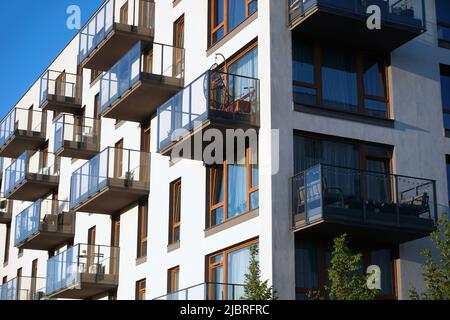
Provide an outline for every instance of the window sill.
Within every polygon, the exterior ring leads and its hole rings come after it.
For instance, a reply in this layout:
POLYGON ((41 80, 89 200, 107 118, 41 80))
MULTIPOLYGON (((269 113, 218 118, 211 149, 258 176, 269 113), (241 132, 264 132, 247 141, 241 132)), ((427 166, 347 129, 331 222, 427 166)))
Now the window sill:
POLYGON ((214 235, 227 229, 231 228, 256 217, 259 216, 259 208, 258 208, 239 215, 230 219, 229 219, 221 224, 210 227, 205 230, 204 229, 205 238, 214 235))
POLYGON ((17 258, 19 259, 23 257, 23 252, 20 253, 19 252, 17 258))
POLYGON ((174 251, 180 248, 180 241, 173 243, 168 245, 167 248, 167 252, 169 253, 174 251))
POLYGON ((125 122, 124 120, 121 120, 115 123, 115 130, 116 130, 122 126, 125 122))
POLYGON ((221 47, 223 45, 227 42, 244 29, 254 21, 257 19, 258 15, 258 11, 255 12, 255 13, 250 16, 234 29, 217 42, 212 45, 208 48, 206 52, 207 56, 208 57, 221 47))
POLYGON ((9 262, 7 261, 6 260, 3 264, 3 267, 7 267, 9 262))
POLYGON ((181 1, 182 0, 174 0, 173 3, 173 7, 177 6, 181 1))
POLYGON ((138 266, 147 262, 147 256, 143 256, 143 257, 136 258, 135 263, 136 261, 136 266, 138 266))
POLYGON ((294 103, 294 111, 335 118, 352 121, 365 123, 380 126, 391 128, 395 128, 395 122, 393 119, 385 118, 380 118, 373 116, 351 112, 344 111, 318 107, 302 105, 294 103))

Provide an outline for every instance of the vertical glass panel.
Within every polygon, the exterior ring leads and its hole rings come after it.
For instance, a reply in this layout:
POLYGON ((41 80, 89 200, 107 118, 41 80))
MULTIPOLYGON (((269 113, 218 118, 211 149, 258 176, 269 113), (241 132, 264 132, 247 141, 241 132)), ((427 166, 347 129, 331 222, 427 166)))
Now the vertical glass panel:
POLYGON ((228 217, 231 218, 242 213, 246 211, 247 207, 247 203, 246 199, 247 195, 247 191, 246 176, 247 172, 245 164, 236 164, 232 165, 228 165, 228 217))
POLYGON ((374 59, 368 58, 364 58, 364 82, 365 94, 378 97, 384 97, 385 95, 384 85, 383 70, 383 63, 374 59))
MULTIPOLYGON (((442 106, 446 109, 450 109, 450 72, 445 72, 442 67, 441 70, 441 77, 440 75, 441 86, 442 106)), ((450 71, 450 67, 448 67, 449 69, 450 71)))
POLYGON ((300 241, 296 241, 295 246, 295 278, 296 288, 314 289, 319 287, 319 268, 318 249, 316 245, 312 243, 300 241))
POLYGON ((312 44, 305 42, 293 41, 293 80, 305 83, 313 84, 315 83, 314 66, 314 48, 312 44))
POLYGON ((391 253, 389 249, 382 249, 371 252, 371 261, 372 265, 377 265, 381 270, 381 290, 382 294, 391 295, 393 294, 393 267, 391 257, 391 253))
MULTIPOLYGON (((245 276, 248 272, 250 260, 250 246, 228 253, 228 284, 241 285, 245 283, 245 276)), ((232 299, 235 300, 240 298, 243 294, 243 288, 236 289, 238 288, 231 286, 228 289, 228 299, 232 299)))
POLYGON ((240 0, 228 0, 228 30, 231 31, 246 19, 246 1, 240 0))

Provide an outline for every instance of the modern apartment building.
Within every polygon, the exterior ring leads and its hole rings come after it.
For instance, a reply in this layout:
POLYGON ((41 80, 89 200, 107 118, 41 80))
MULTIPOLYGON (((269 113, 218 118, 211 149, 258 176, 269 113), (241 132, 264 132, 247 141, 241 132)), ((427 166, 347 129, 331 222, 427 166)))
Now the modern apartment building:
MULTIPOLYGON (((450 3, 446 0, 173 0, 108 0, 97 11, 0 122, 0 155, 2 162, 0 216, 0 299, 238 299, 242 294, 250 247, 257 244, 263 279, 269 279, 281 299, 303 299, 309 290, 322 290, 326 284, 333 238, 346 232, 353 248, 363 253, 363 269, 374 264, 381 269, 381 298, 407 299, 410 287, 423 288, 421 276, 421 250, 431 245, 428 237, 438 216, 448 209, 450 186, 447 182, 450 164, 450 3), (256 133, 257 146, 247 137, 240 149, 219 164, 206 160, 212 138, 207 133, 226 133, 228 128, 256 133), (381 15, 381 29, 370 30, 367 25, 367 8, 375 4, 381 15)), ((213 155, 224 160, 218 148, 213 155)), ((240 145, 233 139, 230 146, 240 145)))

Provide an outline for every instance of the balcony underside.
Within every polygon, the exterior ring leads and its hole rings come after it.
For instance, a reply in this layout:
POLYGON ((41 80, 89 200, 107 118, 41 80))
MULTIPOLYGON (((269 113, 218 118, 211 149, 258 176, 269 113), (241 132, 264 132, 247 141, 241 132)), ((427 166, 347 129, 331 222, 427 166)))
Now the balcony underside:
POLYGON ((111 290, 117 289, 118 285, 118 280, 116 275, 104 275, 98 274, 80 273, 80 283, 76 288, 71 288, 63 289, 55 293, 49 295, 50 298, 75 299, 86 299, 98 296, 107 292, 111 290))
POLYGON ((150 118, 150 116, 156 112, 157 108, 181 90, 183 86, 183 81, 177 78, 161 76, 152 74, 141 74, 141 80, 136 83, 130 90, 128 90, 109 107, 104 110, 102 114, 103 117, 127 121, 142 122, 150 118))
POLYGON ((88 160, 98 154, 99 148, 98 144, 91 143, 85 142, 79 142, 69 141, 65 140, 62 147, 55 151, 55 156, 71 158, 88 160))
POLYGON ((293 34, 302 38, 314 40, 320 40, 329 45, 336 45, 350 47, 364 48, 370 50, 385 52, 390 52, 420 35, 422 32, 419 26, 415 28, 389 23, 383 21, 380 30, 368 30, 366 23, 366 17, 352 15, 351 13, 340 13, 335 10, 320 7, 312 9, 304 16, 297 18, 292 24, 293 34))
POLYGON ((115 214, 127 208, 147 196, 148 196, 149 192, 148 186, 142 183, 132 181, 130 187, 124 187, 124 180, 120 179, 108 179, 108 186, 95 193, 76 206, 71 210, 78 212, 86 212, 91 213, 106 214, 110 215, 115 214))
POLYGON ((70 233, 57 231, 44 231, 40 230, 20 244, 16 245, 17 248, 21 249, 40 250, 47 251, 52 249, 62 244, 68 243, 73 241, 74 237, 74 232, 70 233))
POLYGON ((29 150, 35 150, 45 142, 45 138, 41 132, 37 132, 29 130, 22 130, 16 129, 9 139, 5 143, 0 149, 0 157, 13 158, 18 158, 24 151, 29 150))
POLYGON ((345 233, 354 241, 377 244, 398 244, 426 237, 435 230, 434 220, 424 219, 414 216, 401 216, 399 223, 395 214, 367 213, 364 221, 361 217, 362 214, 336 208, 331 210, 327 210, 322 219, 306 224, 304 219, 304 215, 297 215, 295 218, 295 227, 296 235, 302 238, 332 239, 345 233))
POLYGON ((77 115, 81 115, 81 104, 75 102, 75 98, 64 97, 53 95, 48 95, 46 100, 42 103, 41 108, 44 111, 52 111, 60 113, 67 113, 77 115))
POLYGON ((12 219, 11 213, 0 212, 0 224, 9 224, 11 223, 11 219, 12 219))
MULTIPOLYGON (((258 133, 259 125, 259 117, 255 115, 242 114, 226 112, 214 110, 209 110, 209 119, 203 121, 201 125, 198 125, 176 141, 168 144, 167 146, 161 149, 159 153, 165 156, 170 156, 172 159, 172 152, 174 149, 179 150, 183 149, 186 150, 191 150, 190 155, 182 153, 176 152, 176 155, 186 159, 204 161, 201 154, 200 158, 194 154, 195 147, 195 141, 202 141, 202 151, 212 142, 208 141, 203 141, 203 135, 206 130, 213 129, 220 131, 224 140, 224 148, 226 147, 225 138, 227 129, 241 129, 245 131, 249 129, 255 129, 258 133)), ((223 154, 226 155, 226 151, 225 148, 223 154)))
POLYGON ((8 193, 6 194, 6 198, 12 200, 30 201, 34 201, 45 196, 58 187, 59 183, 59 176, 54 176, 35 174, 28 173, 25 179, 13 189, 8 193))
POLYGON ((147 28, 137 27, 118 23, 114 23, 113 29, 106 38, 101 41, 80 64, 80 68, 87 68, 92 70, 107 71, 138 42, 142 41, 145 45, 153 41, 153 31, 147 28))

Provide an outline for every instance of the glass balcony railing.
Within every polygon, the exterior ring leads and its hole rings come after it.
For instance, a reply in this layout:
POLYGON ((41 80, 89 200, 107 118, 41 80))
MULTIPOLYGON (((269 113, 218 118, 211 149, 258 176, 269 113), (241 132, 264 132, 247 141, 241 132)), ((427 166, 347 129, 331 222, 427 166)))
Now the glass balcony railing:
POLYGON ((244 285, 238 284, 212 283, 204 283, 194 286, 172 293, 153 299, 155 300, 241 300, 244 294, 244 285))
POLYGON ((65 142, 74 143, 73 147, 84 148, 89 148, 95 150, 99 150, 100 138, 100 120, 96 119, 65 114, 62 114, 54 120, 55 128, 54 149, 56 153, 65 146, 65 142))
POLYGON ((64 224, 62 220, 62 214, 69 211, 69 201, 47 200, 43 200, 39 199, 16 216, 14 244, 16 247, 40 231, 59 232, 69 232, 73 231, 73 224, 64 224))
POLYGON ((367 8, 372 5, 377 5, 381 10, 381 16, 382 22, 405 27, 412 28, 423 31, 426 29, 425 8, 424 0, 287 0, 289 8, 289 17, 291 25, 300 18, 307 14, 309 10, 319 7, 330 10, 335 10, 337 14, 340 12, 347 14, 355 15, 361 17, 367 17, 367 8))
POLYGON ((82 76, 70 73, 48 70, 40 77, 40 107, 42 108, 44 102, 49 101, 63 103, 69 103, 81 105, 82 93, 82 76))
POLYGON ((37 277, 28 277, 20 276, 22 277, 17 277, 1 285, 0 286, 0 300, 41 300, 45 298, 45 279, 37 277))
MULTIPOLYGON (((150 44, 148 48, 143 48, 142 42, 139 42, 106 73, 101 77, 100 92, 100 108, 102 112, 109 107, 125 93, 129 90, 139 81, 145 79, 158 81, 162 82, 166 79, 174 78, 182 81, 184 78, 184 49, 157 43, 150 44)), ((176 79, 174 83, 180 83, 176 79)))
POLYGON ((2 148, 10 139, 13 135, 19 131, 22 131, 24 135, 31 136, 40 136, 44 137, 45 133, 46 115, 39 111, 34 110, 17 108, 13 108, 0 122, 0 148, 2 148))
POLYGON ((111 185, 115 187, 122 188, 145 190, 149 190, 150 168, 150 154, 146 152, 108 147, 78 169, 72 174, 71 181, 70 206, 72 209, 96 193, 111 185))
POLYGON ((81 31, 79 35, 79 46, 78 63, 80 64, 101 42, 107 38, 114 29, 114 24, 120 24, 135 27, 139 30, 146 30, 146 34, 152 37, 154 33, 155 3, 151 0, 129 0, 119 6, 120 1, 112 0, 108 0, 88 22, 81 31))
POLYGON ((201 124, 204 120, 244 123, 255 126, 259 126, 259 79, 247 77, 215 71, 207 71, 159 108, 157 113, 158 119, 158 151, 164 148, 176 141, 188 131, 201 124))
POLYGON ((83 274, 93 276, 88 278, 95 282, 107 281, 111 283, 117 283, 119 267, 119 248, 107 246, 98 245, 78 244, 54 256, 47 261, 46 294, 50 295, 65 289, 74 289, 83 290, 83 274))
POLYGON ((294 223, 299 222, 306 224, 310 224, 323 219, 338 220, 343 222, 402 227, 433 227, 437 217, 435 181, 418 178, 326 165, 316 165, 293 177, 291 182, 292 188, 292 207, 294 218, 294 223))
POLYGON ((44 176, 59 176, 59 169, 55 164, 55 156, 51 153, 40 151, 25 151, 14 161, 11 164, 5 171, 5 195, 7 195, 23 182, 31 175, 36 178, 44 176))

